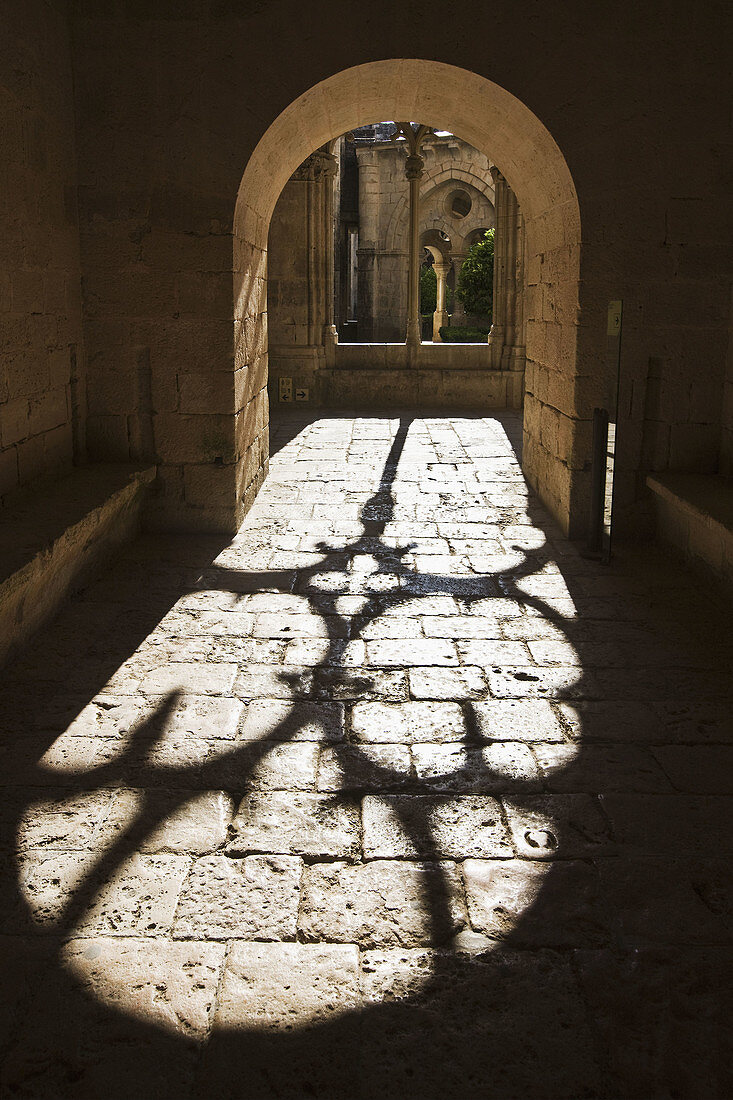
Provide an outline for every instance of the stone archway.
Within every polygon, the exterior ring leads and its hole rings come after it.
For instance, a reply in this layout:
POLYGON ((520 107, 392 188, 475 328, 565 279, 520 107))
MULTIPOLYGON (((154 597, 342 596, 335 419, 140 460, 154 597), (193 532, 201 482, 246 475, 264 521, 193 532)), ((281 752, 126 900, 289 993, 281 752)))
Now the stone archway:
POLYGON ((578 379, 576 356, 579 309, 580 213, 576 190, 566 162, 555 140, 536 115, 511 93, 477 74, 438 62, 415 59, 394 59, 359 65, 329 77, 293 101, 268 128, 249 159, 242 178, 233 221, 235 368, 245 368, 236 407, 237 511, 241 519, 252 501, 267 471, 267 408, 266 259, 268 227, 277 198, 290 176, 308 155, 340 133, 387 118, 411 118, 459 134, 476 149, 490 151, 519 200, 524 215, 527 247, 527 361, 524 424, 524 470, 528 479, 566 533, 577 533, 585 521, 579 506, 587 423, 579 417, 575 398, 578 379))

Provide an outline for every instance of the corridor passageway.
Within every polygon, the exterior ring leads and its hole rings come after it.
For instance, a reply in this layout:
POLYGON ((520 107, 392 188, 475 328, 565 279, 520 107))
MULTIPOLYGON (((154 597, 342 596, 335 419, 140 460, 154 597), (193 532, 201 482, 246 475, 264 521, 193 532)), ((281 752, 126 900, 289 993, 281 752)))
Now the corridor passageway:
POLYGON ((730 987, 730 829, 726 826, 733 737, 730 627, 709 594, 649 546, 645 556, 624 549, 608 568, 580 557, 528 490, 519 463, 521 416, 401 415, 282 417, 271 422, 271 473, 238 535, 228 544, 213 537, 141 537, 68 605, 42 639, 6 673, 0 702, 4 893, 0 921, 5 966, 1 1081, 7 1097, 390 1097, 713 1097, 731 1091, 724 990, 730 987))

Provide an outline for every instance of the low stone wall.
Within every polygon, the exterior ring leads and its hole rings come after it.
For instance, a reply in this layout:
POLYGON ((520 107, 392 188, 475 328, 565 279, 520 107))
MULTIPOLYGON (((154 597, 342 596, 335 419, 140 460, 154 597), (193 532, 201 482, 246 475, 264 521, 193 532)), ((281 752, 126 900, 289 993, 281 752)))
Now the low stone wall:
POLYGON ((335 349, 335 369, 376 367, 423 369, 430 367, 451 370, 488 370, 490 366, 489 346, 487 340, 480 343, 443 343, 423 342, 412 353, 405 343, 388 343, 376 344, 360 343, 338 344, 335 349))
POLYGON ((69 476, 43 492, 30 493, 13 507, 3 511, 3 532, 0 536, 0 667, 13 657, 29 640, 34 633, 53 617, 65 599, 99 563, 119 545, 135 535, 139 531, 144 489, 155 477, 155 467, 140 469, 132 466, 99 464, 77 469, 69 476))
POLYGON ((523 372, 491 370, 488 343, 466 344, 424 343, 412 351, 405 343, 374 345, 360 344, 338 345, 335 349, 335 364, 319 374, 320 400, 325 407, 338 407, 348 404, 366 407, 388 404, 455 409, 521 408, 523 393, 523 372))
POLYGON ((294 395, 306 388, 308 407, 344 408, 364 408, 400 405, 448 409, 522 408, 524 371, 491 370, 488 343, 470 344, 424 343, 413 351, 404 343, 382 344, 353 344, 336 344, 331 360, 323 359, 316 367, 292 357, 271 356, 268 388, 273 407, 280 407, 278 383, 281 376, 292 378, 294 395))

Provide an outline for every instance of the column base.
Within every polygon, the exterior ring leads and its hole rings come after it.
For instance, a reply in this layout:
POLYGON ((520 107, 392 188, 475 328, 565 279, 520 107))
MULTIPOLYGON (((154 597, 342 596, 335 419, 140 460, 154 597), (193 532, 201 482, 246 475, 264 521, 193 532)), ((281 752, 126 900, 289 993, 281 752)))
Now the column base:
POLYGON ((338 334, 335 325, 326 325, 324 328, 324 340, 325 358, 327 366, 333 366, 335 362, 335 348, 338 343, 338 334))
POLYGON ((449 325, 449 316, 448 312, 444 310, 440 312, 436 310, 433 315, 433 333, 432 338, 433 342, 443 342, 439 332, 440 328, 449 325))
POLYGON ((509 369, 513 371, 524 371, 526 366, 526 347, 522 345, 516 345, 510 349, 509 362, 509 369))
POLYGON ((419 321, 413 321, 408 323, 406 342, 408 347, 419 347, 422 342, 421 326, 419 321))
POLYGON ((488 343, 490 351, 490 359, 492 369, 501 369, 502 354, 504 347, 504 335, 502 325, 493 324, 488 337, 488 343))

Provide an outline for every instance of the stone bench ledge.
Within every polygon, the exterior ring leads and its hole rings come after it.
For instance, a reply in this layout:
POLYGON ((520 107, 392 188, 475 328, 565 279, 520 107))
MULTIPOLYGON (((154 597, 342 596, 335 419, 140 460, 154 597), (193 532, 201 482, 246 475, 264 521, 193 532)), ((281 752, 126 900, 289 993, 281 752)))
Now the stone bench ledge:
POLYGON ((655 496, 659 537, 694 563, 701 563, 715 574, 733 594, 733 479, 714 474, 672 473, 648 475, 645 483, 655 496))
POLYGON ((0 665, 20 649, 35 631, 52 617, 83 576, 118 545, 138 532, 144 488, 156 477, 156 468, 119 464, 96 464, 75 469, 69 475, 46 487, 28 491, 0 512, 0 665))

